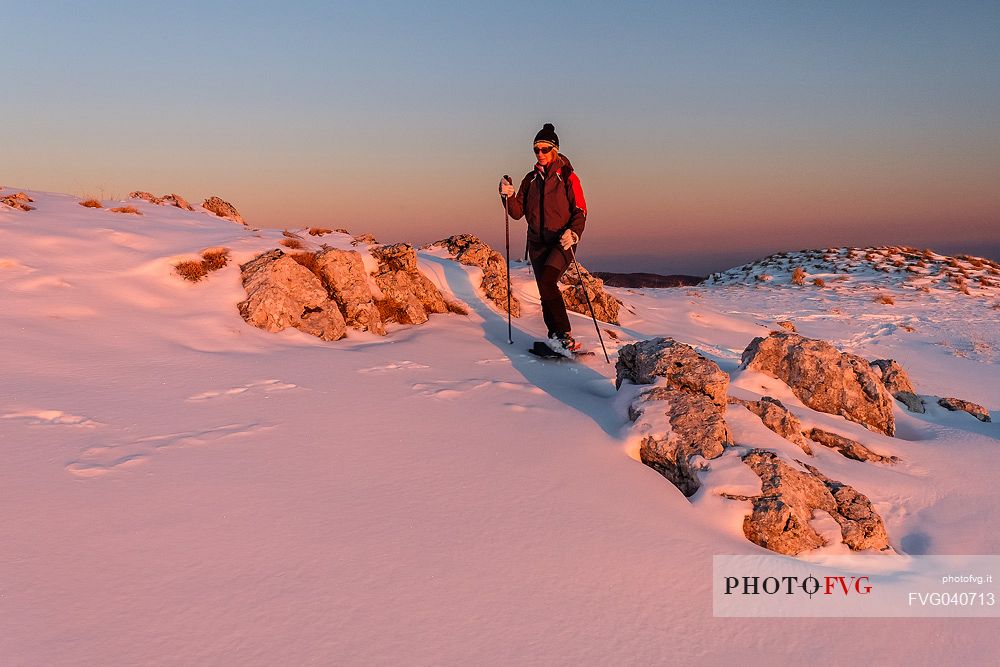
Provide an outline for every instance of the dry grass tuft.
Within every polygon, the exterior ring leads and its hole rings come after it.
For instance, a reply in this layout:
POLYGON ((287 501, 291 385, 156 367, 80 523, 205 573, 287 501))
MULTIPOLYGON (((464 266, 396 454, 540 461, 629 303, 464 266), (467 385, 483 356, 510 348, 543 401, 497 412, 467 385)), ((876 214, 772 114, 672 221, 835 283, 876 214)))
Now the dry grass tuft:
POLYGON ((302 243, 298 239, 292 238, 284 238, 280 243, 282 245, 291 249, 302 249, 303 247, 302 243))
POLYGON ((893 305, 894 301, 892 297, 886 294, 880 294, 873 300, 878 303, 889 305, 893 305))
POLYGON ((202 261, 188 260, 175 264, 175 271, 184 279, 194 282, 198 282, 208 274, 202 261))
POLYGON ((89 198, 85 200, 78 203, 82 206, 89 208, 104 208, 100 201, 95 198, 89 198))
POLYGON ((805 281, 805 271, 800 267, 795 267, 792 273, 791 280, 793 285, 803 285, 805 281))
POLYGON ((454 301, 447 300, 446 305, 449 312, 460 315, 468 315, 469 313, 468 309, 462 304, 454 301))
POLYGON ((118 207, 110 209, 112 212, 129 214, 142 215, 142 214, 136 207, 129 205, 125 205, 127 206, 118 207))
POLYGON ((230 259, 230 251, 226 248, 210 248, 201 253, 202 259, 202 263, 206 271, 210 272, 218 270, 225 267, 228 263, 230 259))
POLYGON ((308 234, 312 236, 320 236, 331 233, 335 230, 326 228, 316 227, 310 227, 308 230, 308 234))
POLYGON ((826 283, 825 282, 822 278, 816 278, 812 281, 814 286, 821 287, 825 287, 826 283))

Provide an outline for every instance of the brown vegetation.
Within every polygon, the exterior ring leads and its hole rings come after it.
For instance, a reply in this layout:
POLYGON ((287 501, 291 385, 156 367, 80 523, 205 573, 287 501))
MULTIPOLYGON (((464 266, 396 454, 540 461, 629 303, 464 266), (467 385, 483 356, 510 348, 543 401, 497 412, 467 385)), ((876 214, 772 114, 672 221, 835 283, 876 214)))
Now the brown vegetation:
POLYGON ((825 282, 822 278, 816 278, 813 280, 813 284, 818 287, 825 287, 826 283, 825 282))
POLYGON ((206 271, 215 271, 224 267, 228 264, 230 257, 228 248, 211 248, 202 252, 202 263, 206 271))
POLYGON ((889 305, 894 305, 894 299, 890 296, 886 294, 880 294, 873 300, 878 303, 889 305))
POLYGON ((279 243, 282 245, 291 249, 302 249, 303 247, 302 243, 298 239, 292 238, 285 238, 279 243))
POLYGON ((456 314, 463 315, 468 315, 469 313, 468 309, 462 304, 451 300, 446 300, 445 303, 449 312, 456 314))
POLYGON ((125 205, 127 206, 118 207, 110 209, 112 212, 128 214, 142 215, 142 213, 136 208, 130 205, 125 205))
POLYGON ((82 206, 89 208, 104 208, 100 201, 95 198, 89 198, 78 203, 82 206))
POLYGON ((803 285, 805 280, 805 271, 800 267, 795 267, 792 273, 791 280, 792 284, 797 285, 803 285))
POLYGON ((320 268, 315 253, 305 252, 300 253, 290 254, 289 255, 292 259, 309 270, 318 277, 322 278, 320 268))
POLYGON ((310 227, 308 230, 309 235, 314 236, 320 236, 334 232, 332 229, 317 227, 310 227))
POLYGON ((192 260, 187 260, 175 264, 175 271, 184 279, 194 282, 198 282, 207 275, 207 271, 204 266, 203 262, 192 260))

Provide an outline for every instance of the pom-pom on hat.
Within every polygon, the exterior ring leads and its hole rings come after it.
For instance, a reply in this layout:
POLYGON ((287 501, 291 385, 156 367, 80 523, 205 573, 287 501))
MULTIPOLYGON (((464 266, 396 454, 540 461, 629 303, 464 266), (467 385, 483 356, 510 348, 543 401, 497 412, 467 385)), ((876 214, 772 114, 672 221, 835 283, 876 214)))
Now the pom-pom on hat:
POLYGON ((546 123, 539 132, 535 135, 534 142, 535 144, 542 142, 548 143, 558 148, 559 146, 559 140, 555 130, 554 125, 550 123, 546 123))

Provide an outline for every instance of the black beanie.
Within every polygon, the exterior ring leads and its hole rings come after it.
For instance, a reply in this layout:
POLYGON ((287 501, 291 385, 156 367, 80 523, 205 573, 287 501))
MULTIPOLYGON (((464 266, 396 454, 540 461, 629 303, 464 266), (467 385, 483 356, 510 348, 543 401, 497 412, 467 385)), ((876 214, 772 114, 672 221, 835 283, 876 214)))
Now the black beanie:
POLYGON ((550 143, 557 148, 559 147, 559 140, 557 134, 556 136, 554 125, 550 123, 546 123, 540 131, 535 136, 533 143, 544 142, 550 143))

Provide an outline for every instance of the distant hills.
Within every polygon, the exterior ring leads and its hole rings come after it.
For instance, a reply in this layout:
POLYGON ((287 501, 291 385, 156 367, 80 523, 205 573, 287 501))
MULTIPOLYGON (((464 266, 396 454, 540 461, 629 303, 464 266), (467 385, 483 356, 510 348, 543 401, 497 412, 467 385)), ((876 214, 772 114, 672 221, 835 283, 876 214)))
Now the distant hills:
POLYGON ((704 281, 705 277, 686 275, 665 275, 639 272, 635 273, 593 272, 593 274, 603 280, 607 286, 614 287, 647 288, 667 288, 697 285, 704 281))

